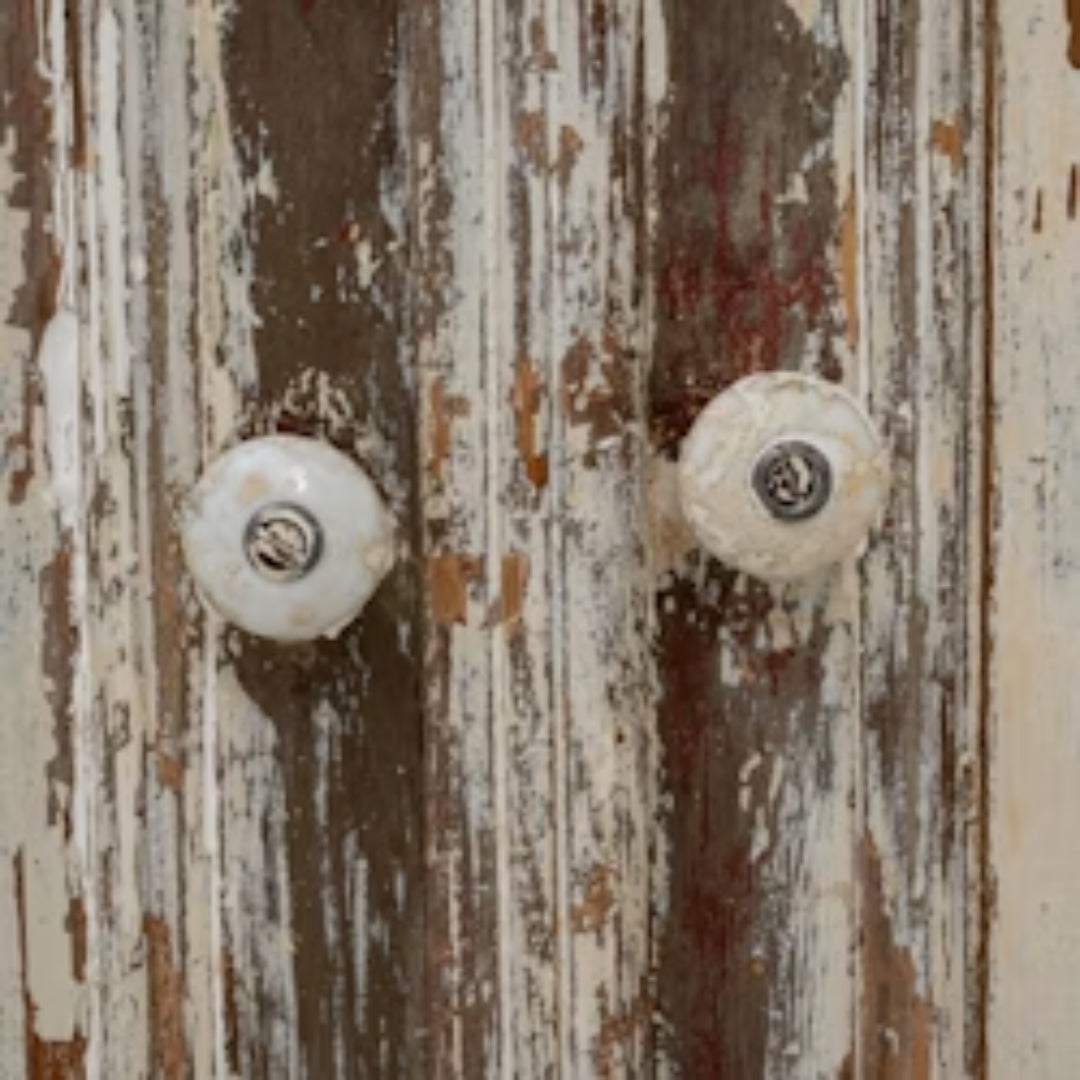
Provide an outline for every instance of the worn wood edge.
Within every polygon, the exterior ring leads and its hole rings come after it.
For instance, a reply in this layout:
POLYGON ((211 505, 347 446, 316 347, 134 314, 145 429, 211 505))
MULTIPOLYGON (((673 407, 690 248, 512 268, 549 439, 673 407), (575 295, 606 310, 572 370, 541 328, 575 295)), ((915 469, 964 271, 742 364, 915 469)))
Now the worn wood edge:
POLYGON ((667 463, 692 417, 709 397, 748 371, 789 365, 854 381, 853 328, 846 277, 841 181, 854 159, 854 119, 847 51, 854 41, 854 5, 799 4, 775 10, 715 9, 719 24, 695 18, 670 45, 675 82, 711 47, 721 58, 711 79, 693 87, 672 117, 685 144, 661 150, 660 164, 681 162, 683 188, 709 170, 718 217, 710 235, 696 238, 714 258, 663 240, 669 218, 688 217, 688 247, 696 243, 692 215, 677 200, 702 200, 704 191, 669 189, 658 223, 662 257, 656 277, 661 334, 653 380, 654 508, 665 704, 662 710, 673 892, 660 956, 665 1068, 677 1074, 801 1075, 837 1073, 850 1051, 854 1021, 852 847, 858 704, 852 688, 857 662, 858 581, 850 568, 801 587, 772 591, 724 572, 688 552, 689 543, 664 493, 673 481, 667 463), (770 63, 783 65, 790 86, 818 94, 817 125, 783 113, 787 97, 771 93, 767 117, 759 99, 750 107, 754 126, 779 122, 784 144, 759 145, 733 100, 770 63), (725 816, 703 814, 700 805, 734 803, 725 816), (799 168, 775 163, 797 153, 791 146, 805 147, 799 168), (707 844, 679 822, 697 816, 707 844), (785 240, 787 261, 760 256, 785 240), (722 52, 723 39, 740 42, 737 55, 722 52), (717 324, 710 325, 705 301, 715 303, 717 324), (777 207, 791 216, 786 234, 777 207), (688 1001, 682 987, 699 981, 688 1001))
POLYGON ((1075 427, 1071 417, 1079 391, 1070 357, 1077 333, 1075 294, 1080 274, 1072 235, 1077 205, 1077 149, 1070 119, 1078 106, 1076 5, 1036 4, 1023 12, 996 2, 990 6, 996 60, 988 186, 993 308, 987 351, 992 391, 987 417, 992 444, 987 466, 992 572, 986 618, 987 794, 990 885, 984 919, 990 933, 986 954, 986 1065, 989 1075, 1070 1076, 1080 1055, 1080 1039, 1071 1002, 1080 947, 1076 918, 1079 902, 1075 836, 1077 746, 1073 687, 1076 669, 1076 500, 1070 478, 1074 463, 1075 427))
POLYGON ((980 3, 946 10, 897 10, 895 27, 878 22, 866 26, 862 131, 866 132, 860 209, 864 363, 868 400, 879 416, 895 461, 892 504, 865 560, 862 761, 859 833, 860 1017, 855 1074, 978 1075, 980 1012, 977 966, 983 869, 978 826, 980 801, 983 535, 983 323, 985 310, 983 181, 985 28, 980 3))

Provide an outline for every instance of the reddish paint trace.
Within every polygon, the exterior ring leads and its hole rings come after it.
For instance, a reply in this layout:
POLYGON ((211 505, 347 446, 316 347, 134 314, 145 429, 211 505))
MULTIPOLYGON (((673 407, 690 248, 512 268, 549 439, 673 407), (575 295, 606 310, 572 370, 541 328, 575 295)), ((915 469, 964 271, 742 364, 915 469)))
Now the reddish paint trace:
POLYGON ((961 130, 958 122, 935 119, 932 125, 930 137, 930 145, 932 150, 948 159, 954 172, 959 172, 963 164, 964 148, 961 130))
MULTIPOLYGON (((710 187, 714 213, 689 229, 665 251, 659 268, 656 287, 661 317, 678 330, 679 353, 665 358, 665 385, 658 388, 653 436, 656 446, 673 451, 699 411, 691 399, 703 402, 741 376, 785 365, 801 327, 831 323, 837 284, 830 250, 812 234, 810 213, 788 217, 782 241, 777 238, 778 223, 786 219, 770 186, 762 185, 753 217, 747 215, 737 222, 731 216, 746 159, 740 138, 721 128, 707 174, 703 171, 698 184, 710 187)), ((842 256, 855 253, 854 236, 841 228, 842 256)), ((822 357, 822 375, 837 376, 836 363, 828 353, 822 357)), ((847 296, 849 334, 855 332, 853 296, 847 296)), ((764 165, 767 181, 779 185, 769 160, 764 165)), ((845 282, 850 293, 855 276, 849 271, 845 282)))
POLYGON ((503 556, 501 566, 499 604, 499 622, 503 624, 509 636, 516 636, 522 631, 522 616, 529 575, 529 557, 522 553, 510 553, 503 556))
MULTIPOLYGON (((866 831, 860 844, 862 895, 859 909, 862 977, 859 1039, 862 1047, 862 1075, 887 1080, 926 1080, 931 1074, 934 1016, 933 1005, 918 993, 915 962, 908 950, 897 942, 887 904, 881 857, 872 834, 866 831)), ((846 1061, 841 1073, 842 1079, 854 1076, 854 1054, 846 1061)))
POLYGON ((428 560, 428 594, 432 618, 438 626, 464 625, 467 621, 469 584, 482 574, 482 563, 474 556, 457 553, 443 553, 431 556, 428 560))
POLYGON ((174 957, 168 923, 160 916, 145 914, 143 921, 143 930, 147 948, 147 968, 149 980, 153 1052, 160 1074, 167 1080, 181 1080, 186 1074, 186 1056, 184 1030, 184 986, 182 970, 174 957))
POLYGON ((526 475, 533 486, 538 489, 546 486, 548 478, 548 455, 539 451, 538 416, 543 398, 543 385, 535 365, 529 357, 524 356, 515 363, 515 380, 509 396, 516 420, 516 439, 518 455, 526 475))
POLYGON ((604 926, 615 905, 615 893, 611 887, 616 875, 611 868, 598 863, 592 868, 582 901, 571 908, 571 925, 576 933, 598 932, 604 926))
MULTIPOLYGON (((725 1, 669 10, 670 106, 656 162, 660 208, 655 248, 655 338, 650 379, 650 440, 657 453, 671 460, 702 406, 716 393, 746 374, 800 365, 834 379, 858 333, 858 206, 848 197, 851 163, 840 176, 829 151, 840 96, 851 81, 850 57, 808 34, 784 0, 725 1)), ((778 986, 792 895, 782 885, 790 871, 754 833, 754 814, 765 814, 771 838, 780 835, 767 792, 750 785, 750 813, 740 799, 740 768, 753 757, 815 754, 801 739, 818 710, 821 658, 830 630, 823 617, 809 612, 797 640, 773 643, 770 622, 780 614, 780 596, 694 553, 664 578, 658 598, 659 722, 671 809, 668 817, 670 896, 657 980, 665 1046, 677 1072, 693 1077, 762 1076, 769 1071, 770 1045, 801 1036, 780 1004, 792 988, 778 986)), ((784 838, 787 853, 799 842, 797 836, 784 838)))

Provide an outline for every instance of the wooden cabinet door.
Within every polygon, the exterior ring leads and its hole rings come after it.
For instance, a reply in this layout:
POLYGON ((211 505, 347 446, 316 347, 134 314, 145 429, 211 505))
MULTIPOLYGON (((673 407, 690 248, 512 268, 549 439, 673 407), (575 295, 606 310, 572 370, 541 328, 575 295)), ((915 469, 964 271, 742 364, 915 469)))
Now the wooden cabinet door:
POLYGON ((1080 708, 1072 691, 1080 655, 1079 367, 1080 10, 1062 0, 368 0, 10 0, 0 7, 0 481, 0 1076, 14 1080, 174 1078, 559 1078, 1071 1080, 1080 1073, 1075 976, 1080 954, 1080 708), (796 368, 843 383, 865 403, 886 439, 893 472, 887 512, 860 554, 809 580, 771 587, 703 556, 677 509, 678 445, 706 401, 746 373, 796 368), (396 568, 361 617, 337 638, 290 646, 240 633, 199 604, 179 551, 179 508, 201 470, 231 444, 277 431, 316 435, 355 456, 374 478, 396 518, 396 568))

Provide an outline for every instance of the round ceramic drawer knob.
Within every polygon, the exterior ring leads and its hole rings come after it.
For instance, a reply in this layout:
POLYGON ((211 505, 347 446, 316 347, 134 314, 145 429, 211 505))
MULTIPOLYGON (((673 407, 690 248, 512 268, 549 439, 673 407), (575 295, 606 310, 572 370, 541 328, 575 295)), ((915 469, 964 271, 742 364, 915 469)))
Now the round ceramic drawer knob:
POLYGON ((359 613, 392 565, 392 521, 376 488, 362 469, 343 453, 315 439, 292 436, 272 436, 241 443, 210 465, 188 497, 183 514, 182 537, 185 556, 196 585, 208 603, 226 619, 253 634, 283 641, 297 641, 335 635, 359 613))
POLYGON ((888 487, 887 459, 875 426, 854 398, 837 385, 811 376, 788 372, 747 376, 713 399, 699 416, 682 446, 679 465, 680 497, 684 513, 704 549, 728 565, 767 580, 787 580, 806 576, 848 556, 865 536, 883 507, 888 487))

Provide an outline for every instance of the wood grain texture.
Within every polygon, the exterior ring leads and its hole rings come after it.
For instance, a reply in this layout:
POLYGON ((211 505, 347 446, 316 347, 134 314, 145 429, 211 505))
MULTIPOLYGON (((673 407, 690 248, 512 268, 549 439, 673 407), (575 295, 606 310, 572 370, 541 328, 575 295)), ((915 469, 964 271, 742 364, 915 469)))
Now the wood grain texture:
POLYGON ((654 531, 667 540, 659 560, 660 728, 670 803, 666 817, 671 853, 670 909, 663 931, 659 980, 665 1053, 678 1076, 836 1076, 853 1044, 855 989, 852 977, 855 797, 859 720, 857 691, 859 590, 851 567, 802 586, 773 589, 729 571, 680 544, 678 522, 666 514, 662 494, 674 481, 667 464, 701 405, 744 373, 792 366, 858 382, 845 307, 842 209, 855 152, 853 54, 858 48, 853 5, 763 3, 667 7, 670 91, 657 160, 659 210, 655 254, 655 329, 650 404, 653 442, 658 453, 654 531))
POLYGON ((1075 5, 1036 3, 1019 10, 997 4, 995 134, 992 159, 993 393, 989 416, 992 447, 994 573, 988 618, 991 648, 987 673, 991 758, 990 852, 994 878, 989 982, 988 1063, 992 1075, 1072 1076, 1080 1059, 1080 1037, 1075 1020, 1075 973, 1080 954, 1080 868, 1075 832, 1080 754, 1075 686, 1078 653, 1077 438, 1076 413, 1080 392, 1075 356, 1080 313, 1076 301, 1080 278, 1076 239, 1076 182, 1080 147, 1075 119, 1080 101, 1080 76, 1075 67, 1075 5))
POLYGON ((862 565, 858 877, 860 1018, 855 1075, 890 1077, 980 1075, 982 1062, 978 965, 982 879, 979 829, 981 728, 980 702, 983 505, 984 147, 986 124, 983 101, 986 30, 980 4, 875 4, 862 30, 863 138, 853 203, 861 294, 859 340, 866 392, 891 448, 892 492, 884 524, 862 565))
POLYGON ((769 590, 693 556, 677 564, 660 591, 662 720, 671 793, 672 906, 661 966, 662 997, 676 1069, 687 1075, 954 1076, 980 1068, 976 978, 980 881, 977 834, 968 821, 978 806, 979 667, 982 188, 982 26, 976 6, 811 4, 713 5, 708 12, 671 11, 672 106, 658 161, 661 189, 653 407, 654 442, 669 455, 704 399, 749 371, 802 366, 860 390, 889 440, 895 479, 887 517, 854 577, 838 572, 799 589, 769 590))
POLYGON ((430 890, 434 976, 431 1009, 438 1076, 641 1075, 650 1070, 653 1005, 649 986, 653 783, 652 689, 645 554, 642 395, 643 155, 639 136, 645 88, 640 29, 655 16, 645 4, 450 4, 430 15, 440 28, 439 90, 416 140, 415 203, 422 207, 414 258, 430 291, 420 327, 430 634, 428 647, 430 890))
POLYGON ((40 405, 41 383, 33 375, 32 359, 46 322, 54 312, 59 259, 47 226, 54 199, 49 118, 49 78, 41 66, 35 12, 31 4, 11 4, 0 11, 0 302, 4 317, 0 323, 0 440, 4 504, 0 519, 0 681, 4 687, 0 747, 0 1071, 14 1080, 40 1075, 78 1076, 86 1060, 86 1037, 80 1001, 86 978, 85 898, 79 876, 73 830, 77 812, 72 717, 71 653, 78 647, 70 628, 72 539, 50 504, 47 477, 49 461, 40 405))
POLYGON ((0 1074, 4 1077, 597 1077, 1073 1077, 1080 1055, 1071 1009, 1080 901, 1069 824, 1078 754, 1069 686, 1075 661, 1074 382, 1066 358, 1075 317, 1077 18, 1069 5, 826 0, 374 0, 362 12, 328 1, 16 0, 0 8, 0 445, 6 503, 0 525, 0 1074), (881 424, 895 465, 890 509, 863 556, 800 585, 773 588, 730 572, 695 550, 673 498, 677 445, 705 401, 744 373, 796 367, 845 383, 881 424), (198 603, 179 557, 176 510, 201 468, 235 440, 277 430, 319 434, 368 467, 398 521, 398 566, 361 619, 336 640, 284 648, 229 629, 198 603))

